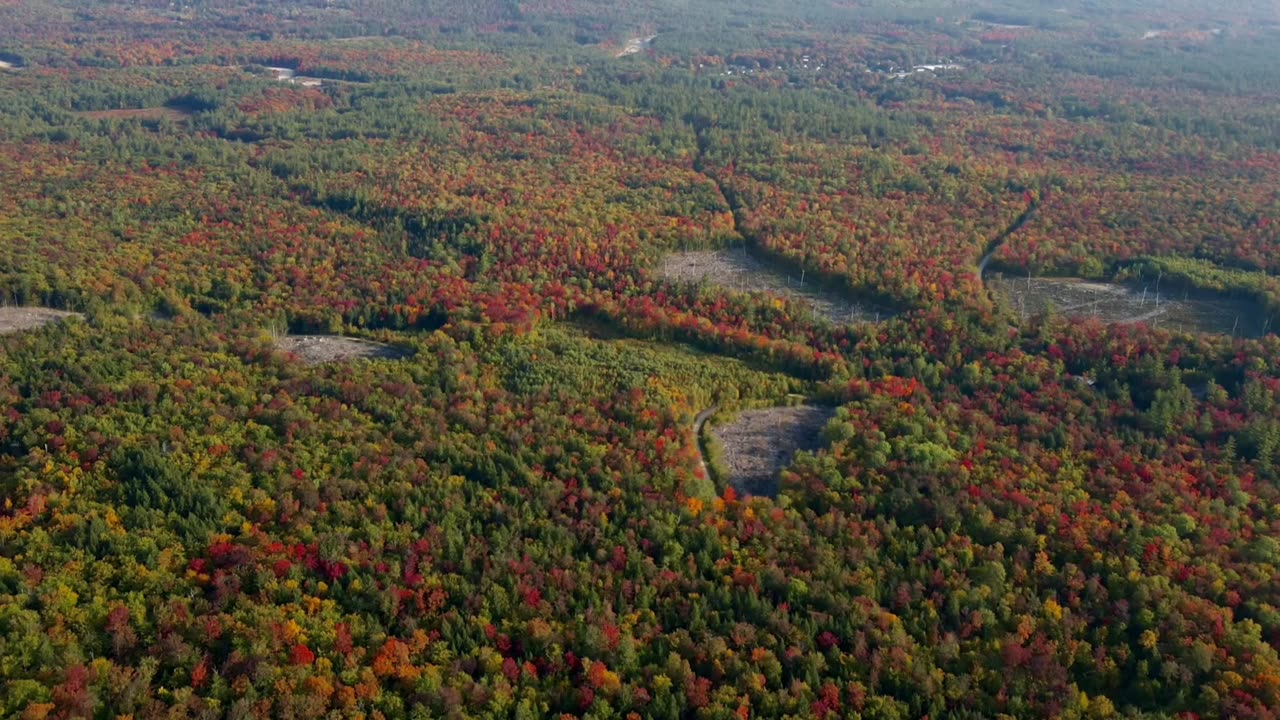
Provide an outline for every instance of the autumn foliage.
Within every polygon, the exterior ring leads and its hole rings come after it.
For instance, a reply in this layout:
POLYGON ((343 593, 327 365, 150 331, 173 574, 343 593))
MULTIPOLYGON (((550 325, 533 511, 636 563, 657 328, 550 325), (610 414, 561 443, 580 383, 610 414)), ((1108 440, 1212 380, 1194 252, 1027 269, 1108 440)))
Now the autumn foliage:
POLYGON ((1273 50, 1251 2, 1206 20, 1177 2, 1155 13, 1176 32, 1139 39, 1153 19, 1118 8, 1091 20, 1034 8, 915 12, 892 3, 686 3, 655 27, 649 4, 585 2, 121 3, 0 3, 0 230, 0 330, 13 306, 44 305, 80 314, 0 339, 0 708, 5 716, 472 717, 1276 717, 1280 702, 1280 342, 1115 325, 1050 312, 1024 321, 984 285, 978 263, 1013 274, 1072 274, 1099 280, 1153 272, 1177 287, 1231 294, 1279 308, 1280 157, 1273 50), (815 450, 787 459, 776 498, 750 496, 716 472, 713 448, 693 430, 697 416, 801 401, 833 407, 815 450), (710 249, 754 252, 781 276, 895 309, 883 322, 833 323, 793 296, 664 278, 664 255, 710 249), (347 335, 392 346, 389 358, 308 365, 277 347, 282 334, 347 335), (270 65, 320 83, 276 79, 270 65))

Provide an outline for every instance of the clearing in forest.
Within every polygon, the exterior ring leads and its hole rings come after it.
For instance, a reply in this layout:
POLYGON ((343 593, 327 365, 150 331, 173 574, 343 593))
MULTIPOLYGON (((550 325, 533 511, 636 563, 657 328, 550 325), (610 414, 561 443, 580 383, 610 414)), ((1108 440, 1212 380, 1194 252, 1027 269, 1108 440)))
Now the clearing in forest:
POLYGON ((10 334, 41 327, 71 317, 82 318, 83 314, 40 307, 0 307, 0 335, 10 334))
POLYGON ((778 495, 778 472, 791 463, 796 453, 801 450, 812 451, 822 446, 821 431, 835 413, 835 408, 810 405, 799 405, 743 411, 732 423, 712 428, 711 433, 723 450, 723 463, 730 485, 741 494, 772 497, 778 495))
POLYGON ((406 357, 409 353, 401 348, 362 339, 339 336, 315 335, 291 335, 279 337, 274 344, 277 349, 293 354, 306 364, 315 365, 359 359, 400 359, 406 357))
POLYGON ((706 283, 726 289, 763 292, 798 301, 809 306, 816 315, 836 324, 845 323, 872 322, 890 318, 894 312, 866 302, 857 301, 818 285, 811 279, 803 284, 800 277, 793 277, 741 249, 731 250, 677 252, 664 257, 659 269, 660 277, 679 282, 706 283))
POLYGON ((653 35, 645 37, 637 37, 629 39, 624 47, 614 56, 620 58, 629 55, 637 54, 649 48, 657 36, 653 35))
POLYGON ((1273 319, 1258 302, 1209 291, 1175 290, 1166 287, 1158 292, 1151 284, 1094 282, 1071 278, 1013 278, 996 274, 988 278, 989 285, 1008 299, 1012 307, 1024 318, 1049 310, 1074 318, 1095 317, 1107 323, 1143 323, 1160 328, 1255 338, 1275 330, 1273 319))

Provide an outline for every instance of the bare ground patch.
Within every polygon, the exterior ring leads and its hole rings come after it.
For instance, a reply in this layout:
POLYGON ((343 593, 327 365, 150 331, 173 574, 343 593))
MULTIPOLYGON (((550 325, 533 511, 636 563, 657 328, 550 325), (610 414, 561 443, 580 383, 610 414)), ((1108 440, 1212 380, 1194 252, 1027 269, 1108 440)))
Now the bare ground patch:
POLYGON ((656 38, 656 34, 651 36, 630 38, 622 49, 614 56, 620 58, 628 55, 637 54, 648 49, 656 38))
POLYGON ((762 292, 798 301, 810 307, 815 314, 834 323, 873 322, 893 316, 892 311, 848 298, 815 284, 812 280, 802 284, 799 278, 793 278, 777 270, 759 258, 740 250, 707 250, 672 253, 663 258, 658 270, 662 278, 679 282, 706 283, 722 288, 750 292, 762 292))
POLYGON ((1074 318, 1095 317, 1106 323, 1142 323, 1167 329, 1250 337, 1257 337, 1276 330, 1274 321, 1261 305, 1252 301, 1220 293, 1165 289, 1158 293, 1151 284, 1092 282, 1069 278, 1014 278, 997 275, 990 278, 990 286, 1007 297, 1013 309, 1025 318, 1052 308, 1054 312, 1074 318))
POLYGON ((0 335, 9 334, 34 329, 72 317, 83 318, 83 314, 40 307, 0 307, 0 335))
POLYGON ((821 445, 821 430, 835 413, 835 408, 805 405, 743 411, 732 423, 712 428, 711 433, 723 450, 723 463, 728 472, 729 482, 740 494, 774 497, 778 492, 778 472, 791 463, 797 451, 818 449, 821 445))
POLYGON ((410 355, 407 351, 393 346, 362 339, 337 336, 309 335, 291 335, 278 338, 274 344, 277 349, 294 355, 307 365, 316 365, 360 359, 400 359, 410 355))

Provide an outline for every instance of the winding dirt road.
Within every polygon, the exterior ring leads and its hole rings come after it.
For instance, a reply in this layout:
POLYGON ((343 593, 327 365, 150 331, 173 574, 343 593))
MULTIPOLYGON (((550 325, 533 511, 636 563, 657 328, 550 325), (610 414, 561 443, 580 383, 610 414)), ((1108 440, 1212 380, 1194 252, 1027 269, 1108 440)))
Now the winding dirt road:
POLYGON ((1028 207, 1013 223, 990 242, 987 247, 987 251, 978 264, 978 277, 980 282, 988 266, 994 256, 1013 234, 1017 232, 1028 222, 1033 218, 1039 206, 1039 202, 1033 200, 1028 207))
POLYGON ((711 476, 706 460, 706 455, 703 446, 702 431, 703 427, 709 418, 719 411, 719 405, 714 405, 699 413, 696 417, 693 426, 693 431, 699 455, 699 463, 705 477, 710 480, 711 476))

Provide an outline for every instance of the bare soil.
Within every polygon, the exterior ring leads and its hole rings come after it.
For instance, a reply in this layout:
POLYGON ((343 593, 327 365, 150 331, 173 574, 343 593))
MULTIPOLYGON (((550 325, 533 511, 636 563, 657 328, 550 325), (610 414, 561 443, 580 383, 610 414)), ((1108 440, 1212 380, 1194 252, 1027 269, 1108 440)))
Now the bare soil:
POLYGON ((83 318, 80 313, 71 312, 39 307, 0 307, 0 335, 10 334, 37 328, 72 317, 83 318))
POLYGON ((400 359, 406 357, 409 353, 401 348, 361 339, 338 336, 304 335, 291 335, 278 338, 275 343, 277 349, 294 355, 307 365, 316 365, 360 359, 400 359))
POLYGON ((1051 308, 1057 313, 1076 318, 1096 317, 1106 323, 1142 323, 1168 329, 1249 337, 1257 337, 1275 330, 1275 323, 1262 306, 1250 300, 1232 297, 1221 293, 1164 289, 1158 294, 1150 284, 1093 282, 1068 278, 1016 278, 994 275, 987 282, 996 291, 1005 295, 1015 311, 1025 318, 1051 308))
POLYGON ((191 114, 180 109, 169 107, 154 107, 156 108, 128 109, 78 112, 74 114, 89 119, 126 119, 157 120, 166 119, 177 121, 189 118, 191 114))
POLYGON ((629 39, 623 49, 614 56, 620 58, 625 56, 639 53, 651 46, 652 42, 656 39, 656 35, 644 37, 637 37, 629 39))
POLYGON ((873 322, 891 317, 893 312, 866 302, 857 301, 817 285, 811 280, 802 285, 799 278, 792 278, 760 259, 741 250, 720 250, 716 251, 689 251, 670 254, 664 258, 658 272, 663 278, 680 282, 705 283, 732 290, 762 292, 798 301, 810 307, 815 315, 837 324, 844 323, 873 322))
POLYGON ((744 411, 733 423, 713 428, 711 432, 722 447, 730 484, 741 494, 774 497, 778 492, 778 472, 792 462, 796 452, 803 450, 812 451, 821 447, 821 430, 835 413, 834 408, 806 405, 744 411))

